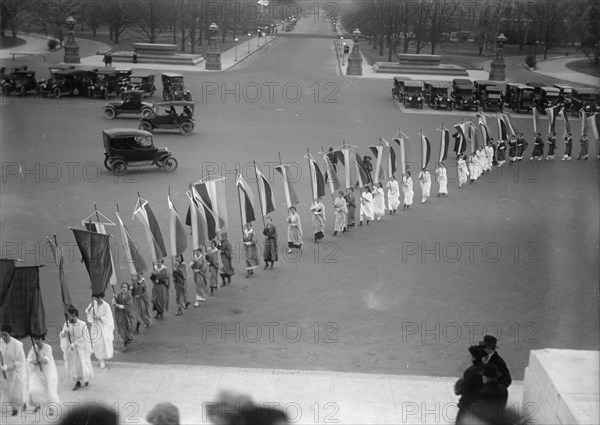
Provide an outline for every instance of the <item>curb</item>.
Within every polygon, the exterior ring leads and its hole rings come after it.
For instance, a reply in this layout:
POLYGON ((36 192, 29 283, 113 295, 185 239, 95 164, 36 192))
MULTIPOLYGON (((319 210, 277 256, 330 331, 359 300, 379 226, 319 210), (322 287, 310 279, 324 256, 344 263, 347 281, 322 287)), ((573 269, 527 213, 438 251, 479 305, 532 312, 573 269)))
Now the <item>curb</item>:
POLYGON ((269 41, 268 41, 260 47, 248 53, 242 58, 232 64, 232 65, 222 71, 229 71, 240 63, 244 61, 244 60, 260 50, 267 45, 280 37, 275 37, 273 40, 273 38, 269 41))

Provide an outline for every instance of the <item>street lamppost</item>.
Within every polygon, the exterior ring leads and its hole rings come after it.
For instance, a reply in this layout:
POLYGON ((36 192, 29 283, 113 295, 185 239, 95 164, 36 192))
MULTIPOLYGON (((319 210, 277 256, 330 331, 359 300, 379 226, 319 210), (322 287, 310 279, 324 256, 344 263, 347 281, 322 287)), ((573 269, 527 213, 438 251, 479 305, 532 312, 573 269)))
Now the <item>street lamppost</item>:
POLYGON ((70 15, 66 21, 67 27, 67 39, 64 46, 65 51, 64 58, 64 63, 80 63, 79 47, 75 39, 74 30, 75 24, 78 22, 70 15))
POLYGON ((238 42, 238 38, 235 38, 234 40, 236 44, 235 45, 235 61, 237 61, 238 60, 237 55, 238 42))
POLYGON ((507 39, 502 33, 496 38, 496 55, 491 64, 491 70, 489 74, 489 80, 500 81, 505 81, 505 61, 503 57, 503 46, 507 39))
POLYGON ((260 31, 261 33, 260 27, 257 32, 257 49, 260 45, 260 35, 261 37, 260 31))
POLYGON ((338 46, 340 51, 342 51, 343 36, 340 36, 340 38, 338 42, 338 46))
POLYGON ((267 41, 268 28, 266 25, 264 28, 265 43, 266 45, 267 41))
POLYGON ((248 35, 248 55, 250 52, 250 44, 251 34, 250 32, 246 35, 248 35))
POLYGON ((270 24, 271 38, 271 40, 273 40, 273 36, 275 29, 274 24, 270 24))
POLYGON ((208 49, 206 55, 207 59, 206 62, 205 69, 210 70, 221 70, 221 62, 220 57, 221 55, 219 47, 217 43, 217 34, 219 27, 213 22, 209 27, 210 36, 208 49))

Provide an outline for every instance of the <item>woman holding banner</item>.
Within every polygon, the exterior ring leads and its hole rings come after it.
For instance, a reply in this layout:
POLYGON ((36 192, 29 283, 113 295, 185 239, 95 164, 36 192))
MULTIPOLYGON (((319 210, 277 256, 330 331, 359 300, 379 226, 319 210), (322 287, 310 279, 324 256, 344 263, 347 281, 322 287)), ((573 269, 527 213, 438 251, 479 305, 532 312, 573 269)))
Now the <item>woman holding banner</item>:
POLYGON ((314 242, 316 243, 324 237, 325 224, 326 220, 325 211, 325 207, 322 202, 320 196, 314 200, 314 201, 309 210, 313 213, 312 217, 312 221, 314 232, 314 242))
POLYGON ((265 262, 265 269, 269 268, 269 263, 271 263, 270 268, 273 269, 274 264, 278 259, 278 240, 277 229, 272 223, 271 217, 267 217, 265 226, 263 232, 265 238, 263 258, 265 262))
POLYGON ((155 318, 162 321, 164 313, 168 311, 169 297, 169 277, 167 269, 162 259, 154 264, 154 270, 151 275, 150 278, 153 283, 152 296, 153 309, 157 312, 155 318))
POLYGON ((246 223, 243 231, 242 240, 244 247, 244 255, 246 262, 247 277, 254 274, 253 269, 258 267, 259 263, 257 250, 255 233, 250 222, 246 223))
POLYGON ((113 299, 113 304, 115 308, 115 320, 118 333, 124 342, 123 345, 122 352, 126 352, 128 343, 132 341, 136 329, 134 311, 134 303, 133 298, 129 291, 129 287, 127 283, 121 283, 121 291, 113 299))
POLYGON ((292 206, 289 209, 289 214, 287 219, 288 227, 288 253, 292 253, 292 248, 301 249, 303 243, 302 238, 302 233, 301 222, 300 217, 296 211, 296 208, 292 206))
POLYGON ((339 191, 337 197, 334 201, 335 215, 334 236, 336 236, 338 232, 346 232, 346 218, 348 211, 346 202, 343 191, 339 191))
POLYGON ((149 328, 152 322, 151 313, 151 307, 150 294, 147 283, 144 278, 142 273, 137 273, 136 279, 133 281, 132 288, 132 293, 137 324, 136 323, 135 334, 139 333, 140 324, 143 323, 145 328, 149 328))

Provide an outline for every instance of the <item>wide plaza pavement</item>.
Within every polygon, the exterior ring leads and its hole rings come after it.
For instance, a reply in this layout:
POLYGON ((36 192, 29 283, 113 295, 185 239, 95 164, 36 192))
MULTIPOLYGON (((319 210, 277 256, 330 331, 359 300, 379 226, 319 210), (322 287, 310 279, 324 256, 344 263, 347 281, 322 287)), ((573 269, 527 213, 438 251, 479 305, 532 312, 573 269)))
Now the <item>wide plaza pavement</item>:
MULTIPOLYGON (((432 416, 419 416, 438 407, 439 423, 452 422, 452 383, 466 365, 466 345, 477 342, 486 324, 505 332, 501 351, 519 380, 530 349, 547 346, 598 347, 586 314, 577 311, 595 305, 585 287, 596 278, 593 270, 582 272, 598 255, 579 251, 597 242, 597 165, 593 161, 569 168, 568 179, 587 178, 577 186, 564 178, 564 162, 506 170, 502 180, 476 182, 468 196, 454 188, 449 204, 418 205, 419 189, 415 186, 416 216, 390 217, 319 248, 308 248, 309 264, 283 258, 274 274, 262 271, 246 285, 240 260, 232 288, 225 288, 205 305, 178 318, 171 316, 140 335, 127 354, 118 353, 110 370, 101 370, 89 390, 73 393, 61 371, 61 400, 80 402, 92 396, 106 403, 139 403, 139 419, 156 402, 169 399, 180 407, 184 423, 203 423, 201 403, 212 401, 219 389, 232 388, 251 395, 259 403, 278 403, 291 409, 302 406, 299 423, 314 423, 317 410, 323 422, 331 412, 342 423, 432 423, 432 416), (258 321, 274 321, 283 326, 296 322, 316 343, 281 341, 255 344, 215 339, 196 332, 208 323, 243 327, 258 321), (407 254, 406 248, 456 244, 494 242, 506 250, 513 249, 510 260, 493 263, 481 257, 449 264, 448 258, 435 262, 435 254, 407 254), (442 330, 467 322, 478 323, 475 334, 455 338, 442 330), (314 325, 322 331, 338 330, 334 343, 326 345, 322 335, 315 340, 314 325), (523 255, 540 254, 536 262, 515 261, 514 250, 523 255), (391 220, 396 220, 400 234, 390 237, 391 220), (480 286, 488 280, 500 287, 480 286), (533 211, 522 213, 523 202, 533 211), (465 207, 464 215, 450 211, 465 207), (532 193, 542 200, 530 203, 532 193), (561 252, 569 261, 553 257, 561 252), (462 223, 471 216, 472 226, 462 223), (437 225, 441 216, 446 226, 437 225)), ((157 134, 156 142, 170 146, 181 162, 177 177, 143 170, 126 181, 75 174, 72 179, 50 179, 51 165, 75 160, 80 168, 102 156, 98 130, 108 125, 100 116, 101 103, 61 99, 58 103, 10 100, 2 105, 3 120, 11 119, 2 135, 4 160, 40 169, 22 178, 3 173, 2 231, 5 251, 15 241, 24 241, 30 257, 49 263, 39 243, 47 233, 58 232, 60 241, 69 241, 67 226, 76 226, 95 204, 107 215, 117 200, 127 211, 127 224, 137 241, 144 243, 142 231, 128 217, 138 189, 164 218, 167 183, 173 190, 180 213, 186 209, 182 194, 187 181, 195 181, 209 170, 231 175, 237 163, 242 170, 253 158, 276 162, 278 150, 285 160, 301 163, 307 145, 313 151, 344 141, 359 145, 362 152, 380 136, 389 138, 399 125, 414 140, 420 127, 435 137, 430 114, 402 116, 389 99, 389 78, 364 85, 353 78, 333 78, 337 66, 332 42, 319 39, 307 40, 315 73, 305 73, 300 58, 306 57, 301 40, 275 39, 263 50, 249 56, 227 75, 184 72, 199 103, 196 133, 191 137, 157 134), (279 91, 273 103, 264 97, 252 104, 250 88, 270 86, 303 89, 300 101, 279 91), (230 94, 207 94, 214 88, 233 87, 230 94), (28 116, 37 117, 30 129, 28 116), (200 158, 194 166, 185 159, 200 158), (238 102, 234 84, 240 83, 238 102)), ((74 254, 67 263, 67 276, 79 305, 88 299, 85 271, 74 254)), ((60 322, 53 266, 42 268, 42 284, 51 324, 60 322)), ((304 177, 297 185, 308 246, 311 225, 304 212, 311 197, 304 177)), ((278 197, 277 226, 284 241, 281 183, 275 176, 272 181, 278 197)), ((227 194, 233 228, 237 217, 234 190, 227 194)), ((520 402, 521 382, 511 385, 511 401, 520 402)), ((117 263, 121 280, 126 277, 126 264, 117 263)), ((133 411, 130 405, 120 409, 123 418, 133 411)), ((416 147, 410 156, 416 162, 416 147)))

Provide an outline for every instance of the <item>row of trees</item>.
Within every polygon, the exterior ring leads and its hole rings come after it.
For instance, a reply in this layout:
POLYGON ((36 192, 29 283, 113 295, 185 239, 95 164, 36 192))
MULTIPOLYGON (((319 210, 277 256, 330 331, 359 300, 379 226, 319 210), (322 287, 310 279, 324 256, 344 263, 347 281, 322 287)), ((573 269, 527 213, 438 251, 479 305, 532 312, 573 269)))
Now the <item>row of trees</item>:
POLYGON ((253 1, 211 0, 1 0, 0 5, 0 31, 2 36, 9 32, 16 37, 17 32, 27 24, 33 23, 54 36, 62 43, 66 29, 66 19, 71 15, 77 20, 78 24, 92 29, 94 36, 100 27, 108 28, 110 40, 117 44, 125 31, 133 37, 146 42, 156 42, 166 37, 173 37, 173 44, 180 43, 182 52, 188 43, 193 50, 195 44, 201 45, 208 32, 208 28, 213 21, 220 27, 224 41, 227 32, 234 37, 249 30, 255 32, 257 28, 286 16, 298 13, 300 8, 290 0, 280 0, 268 6, 262 6, 253 1))
POLYGON ((372 36, 381 56, 387 47, 388 61, 392 61, 392 54, 401 49, 406 54, 413 45, 417 54, 428 48, 430 53, 434 55, 440 43, 448 39, 450 33, 464 34, 471 33, 478 44, 480 55, 493 50, 495 38, 503 32, 511 44, 518 44, 520 53, 526 44, 542 44, 544 57, 552 46, 563 44, 581 47, 594 64, 598 65, 598 44, 600 40, 600 3, 596 0, 374 0, 358 0, 342 14, 342 22, 346 28, 360 28, 362 33, 372 36))

